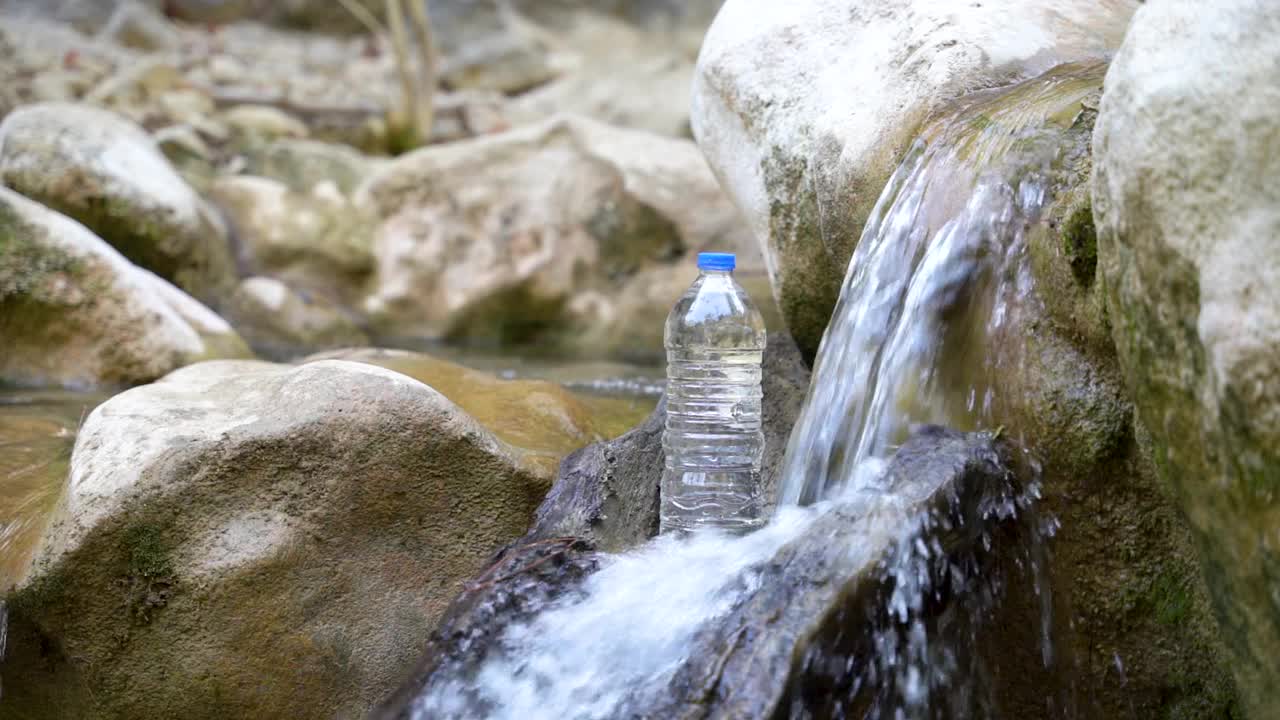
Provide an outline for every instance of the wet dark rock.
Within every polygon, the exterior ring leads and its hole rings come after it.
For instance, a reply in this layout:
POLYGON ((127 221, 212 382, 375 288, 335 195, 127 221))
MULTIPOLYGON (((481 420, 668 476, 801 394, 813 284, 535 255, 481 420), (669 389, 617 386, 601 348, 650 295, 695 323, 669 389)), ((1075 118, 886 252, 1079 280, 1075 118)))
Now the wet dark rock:
MULTIPOLYGON (((645 716, 677 718, 859 717, 874 707, 886 717, 903 696, 902 676, 879 666, 889 657, 905 670, 916 660, 905 638, 908 623, 924 621, 929 645, 952 645, 957 627, 982 622, 971 586, 995 554, 978 541, 999 526, 1015 526, 1022 509, 1015 501, 1020 495, 1014 450, 986 433, 963 433, 937 426, 920 427, 892 458, 882 487, 875 497, 857 496, 840 501, 793 542, 783 547, 761 572, 756 587, 733 611, 699 633, 669 686, 653 693, 645 716), (928 578, 918 590, 904 589, 905 597, 924 592, 921 617, 900 615, 889 600, 903 576, 915 582, 928 578), (951 628, 935 622, 945 611, 951 628)), ((946 685, 957 677, 926 677, 938 667, 925 665, 920 683, 946 685)), ((951 705, 963 718, 978 707, 959 707, 961 699, 935 700, 936 706, 951 705)))
MULTIPOLYGON (((838 713, 848 698, 863 709, 898 698, 897 677, 883 671, 872 659, 887 639, 906 637, 888 615, 895 567, 930 575, 925 609, 933 618, 952 604, 952 596, 991 597, 950 585, 981 576, 990 529, 1013 525, 1025 506, 1016 502, 1020 474, 1012 448, 986 433, 963 433, 935 426, 919 427, 890 462, 882 487, 839 501, 766 563, 732 610, 700 629, 670 686, 638 687, 619 710, 619 717, 717 718, 780 717, 813 711, 820 717, 838 713), (874 684, 865 681, 878 670, 882 681, 874 684)), ((474 676, 509 626, 528 621, 551 602, 577 591, 600 562, 590 545, 574 537, 533 537, 500 551, 487 570, 470 583, 448 611, 415 675, 373 717, 387 720, 413 718, 413 701, 429 682, 474 676)), ((952 632, 970 627, 951 618, 947 623, 952 632)), ((658 434, 642 426, 633 433, 658 434)))
POLYGON ((371 714, 371 720, 407 720, 412 717, 412 702, 431 676, 443 668, 478 668, 507 627, 531 618, 553 601, 578 587, 598 566, 598 557, 584 541, 569 537, 538 540, 524 539, 500 550, 483 573, 465 585, 463 591, 446 612, 423 657, 410 680, 402 685, 382 706, 371 714))
MULTIPOLYGON (((640 426, 617 439, 588 446, 563 459, 555 485, 539 508, 530 538, 573 536, 583 538, 605 551, 617 552, 639 544, 658 533, 659 482, 663 466, 662 436, 666 415, 665 398, 640 426)), ((775 498, 781 464, 791 430, 800 412, 810 375, 791 337, 784 333, 770 334, 764 357, 763 390, 763 417, 766 442, 762 475, 763 493, 775 498)))

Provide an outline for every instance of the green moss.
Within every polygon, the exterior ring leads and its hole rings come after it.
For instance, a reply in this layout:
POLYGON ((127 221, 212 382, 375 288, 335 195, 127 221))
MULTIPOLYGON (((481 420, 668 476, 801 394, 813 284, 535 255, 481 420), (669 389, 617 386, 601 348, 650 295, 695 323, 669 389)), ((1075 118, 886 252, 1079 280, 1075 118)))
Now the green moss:
POLYGON ((33 240, 33 233, 42 232, 20 219, 13 208, 0 202, 0 302, 11 298, 27 297, 39 300, 41 295, 48 289, 48 281, 51 277, 80 274, 84 266, 83 261, 60 249, 33 240))
POLYGON ((1062 245, 1070 264, 1074 277, 1084 287, 1091 286, 1095 276, 1097 264, 1097 237, 1092 215, 1091 202, 1087 202, 1072 212, 1063 224, 1061 233, 1062 245))
POLYGON ((30 617, 36 617, 42 609, 57 605, 66 597, 68 586, 62 573, 54 573, 42 574, 29 584, 10 593, 3 601, 15 614, 30 617))
POLYGON ((1167 626, 1178 626, 1188 619, 1192 606, 1192 600, 1186 588, 1186 579, 1171 570, 1167 569, 1152 582, 1149 597, 1154 616, 1158 622, 1167 626))
POLYGON ((392 156, 399 155, 414 150, 424 144, 423 138, 413 124, 400 117, 399 113, 393 113, 387 120, 385 137, 383 139, 381 150, 392 156))
POLYGON ((164 537, 163 529, 156 525, 142 524, 131 527, 124 533, 122 548, 126 557, 126 573, 119 583, 125 588, 125 606, 132 618, 143 623, 149 622, 155 611, 167 604, 175 580, 170 548, 164 537))
POLYGON ((160 529, 153 525, 140 525, 132 528, 125 534, 124 543, 129 555, 129 572, 142 577, 154 578, 172 575, 172 567, 168 552, 163 542, 160 529))
MULTIPOLYGON (((771 252, 786 260, 778 269, 777 285, 779 308, 789 330, 807 361, 811 363, 838 299, 845 268, 836 265, 823 243, 823 226, 816 196, 809 185, 807 165, 802 161, 791 159, 778 147, 764 163, 763 169, 772 195, 769 215, 771 252)), ((866 217, 856 221, 859 231, 866 217)))

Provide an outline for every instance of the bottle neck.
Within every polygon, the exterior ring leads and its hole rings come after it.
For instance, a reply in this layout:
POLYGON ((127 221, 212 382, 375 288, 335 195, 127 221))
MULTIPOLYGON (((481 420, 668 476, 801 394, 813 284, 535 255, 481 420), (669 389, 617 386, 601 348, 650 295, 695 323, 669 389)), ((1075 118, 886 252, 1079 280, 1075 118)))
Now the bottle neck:
POLYGON ((709 277, 716 277, 727 278, 732 276, 732 270, 724 270, 700 268, 700 274, 709 277))

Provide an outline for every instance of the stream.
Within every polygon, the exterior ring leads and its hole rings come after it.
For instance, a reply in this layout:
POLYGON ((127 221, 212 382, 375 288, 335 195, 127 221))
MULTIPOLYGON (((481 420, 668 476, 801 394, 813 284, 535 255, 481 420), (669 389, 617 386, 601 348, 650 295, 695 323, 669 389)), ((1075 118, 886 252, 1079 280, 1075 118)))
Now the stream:
MULTIPOLYGON (((621 717, 849 717, 886 720, 999 716, 980 648, 981 628, 996 616, 1007 582, 1028 583, 1040 602, 1037 656, 1047 668, 1054 663, 1051 592, 1047 582, 1046 543, 1057 524, 1034 511, 1039 491, 1035 459, 1023 456, 1025 483, 1005 486, 994 449, 945 456, 945 444, 967 441, 919 425, 988 431, 977 436, 993 443, 1004 430, 993 425, 1001 369, 1018 358, 1002 353, 999 337, 1020 327, 1021 314, 1034 299, 1025 234, 1050 199, 1054 168, 1062 159, 1068 132, 1088 95, 1101 85, 1102 65, 1063 66, 1012 88, 974 93, 924 130, 885 188, 850 262, 840 298, 819 350, 809 396, 789 443, 777 514, 766 528, 741 538, 707 532, 684 538, 663 536, 622 555, 598 554, 582 564, 585 581, 533 594, 512 617, 471 612, 501 624, 490 641, 466 624, 446 630, 445 636, 468 638, 438 661, 402 717, 418 719, 479 717, 572 720, 621 717), (904 468, 925 467, 932 452, 959 478, 913 477, 904 468), (898 453, 909 442, 924 443, 924 461, 898 453), (967 478, 974 457, 997 470, 967 478), (997 572, 1001 553, 1018 572, 997 572), (1013 525, 1024 529, 1012 540, 998 529, 1013 525), (931 450, 926 439, 939 432, 946 441, 931 450)), ((1045 705, 1053 717, 1063 709, 1046 690, 1045 705)))

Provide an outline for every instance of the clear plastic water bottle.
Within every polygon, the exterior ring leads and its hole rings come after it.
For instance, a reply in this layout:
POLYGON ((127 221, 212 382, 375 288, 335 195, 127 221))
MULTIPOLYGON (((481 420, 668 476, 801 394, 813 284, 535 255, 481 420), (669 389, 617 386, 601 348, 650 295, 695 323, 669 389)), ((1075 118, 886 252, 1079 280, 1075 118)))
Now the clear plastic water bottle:
POLYGON ((732 277, 736 257, 730 253, 700 253, 698 257, 699 277, 674 306, 666 322, 664 336, 667 355, 667 416, 664 436, 665 466, 661 484, 660 532, 711 527, 745 532, 765 522, 760 487, 760 472, 763 449, 761 372, 766 338, 764 320, 746 292, 732 277))

